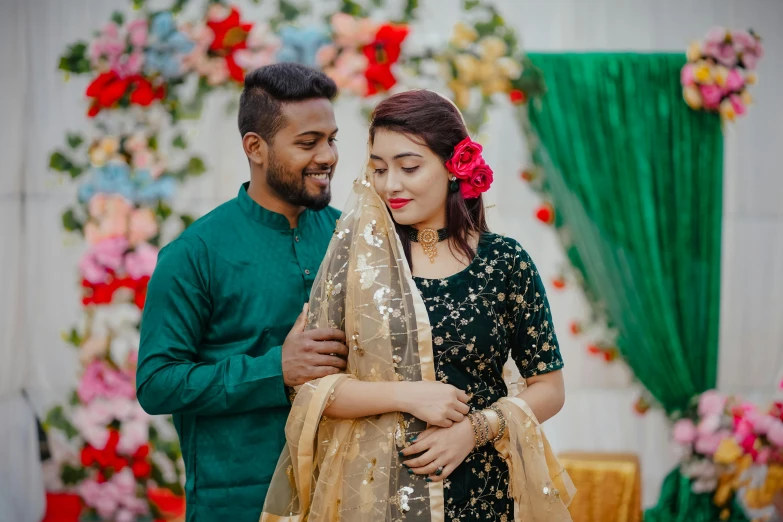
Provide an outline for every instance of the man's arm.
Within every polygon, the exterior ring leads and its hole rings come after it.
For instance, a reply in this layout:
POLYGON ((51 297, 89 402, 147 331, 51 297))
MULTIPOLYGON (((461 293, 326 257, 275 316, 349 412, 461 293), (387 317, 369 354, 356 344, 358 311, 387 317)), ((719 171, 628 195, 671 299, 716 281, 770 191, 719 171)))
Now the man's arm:
POLYGON ((148 414, 164 414, 185 413, 208 415, 237 413, 256 409, 277 407, 289 404, 283 382, 281 347, 274 347, 261 357, 242 355, 231 356, 214 364, 199 362, 197 351, 211 316, 212 306, 209 294, 208 252, 199 239, 179 238, 164 248, 160 253, 157 265, 150 281, 141 324, 141 339, 137 372, 137 399, 148 414))

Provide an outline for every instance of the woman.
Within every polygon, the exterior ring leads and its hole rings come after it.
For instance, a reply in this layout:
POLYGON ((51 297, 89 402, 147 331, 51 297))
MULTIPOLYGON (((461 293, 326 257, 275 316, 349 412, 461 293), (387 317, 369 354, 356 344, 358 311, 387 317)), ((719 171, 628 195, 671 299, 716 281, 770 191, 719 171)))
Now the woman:
POLYGON ((492 181, 492 172, 481 157, 481 146, 470 140, 459 110, 447 99, 424 89, 395 94, 375 107, 370 128, 370 158, 366 174, 354 183, 355 200, 347 205, 314 286, 310 302, 309 327, 337 327, 345 330, 350 350, 346 375, 329 376, 299 388, 286 429, 287 444, 270 487, 261 520, 362 521, 526 520, 545 521, 571 520, 566 509, 574 488, 552 454, 538 424, 558 412, 564 402, 562 363, 543 286, 530 256, 513 240, 487 232, 481 195, 492 181), (509 398, 502 367, 510 355, 528 384, 518 397, 509 398))

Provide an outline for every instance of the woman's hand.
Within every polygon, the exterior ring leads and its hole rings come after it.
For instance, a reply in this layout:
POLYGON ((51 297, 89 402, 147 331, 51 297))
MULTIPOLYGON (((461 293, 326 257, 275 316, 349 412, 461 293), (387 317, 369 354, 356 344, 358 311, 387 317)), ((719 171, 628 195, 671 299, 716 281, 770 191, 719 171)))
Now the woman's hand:
POLYGON ((428 475, 427 481, 441 481, 450 475, 458 465, 462 463, 475 446, 475 438, 473 428, 469 419, 454 423, 450 428, 429 428, 420 434, 412 445, 400 452, 403 457, 422 454, 403 462, 406 467, 415 474, 422 475, 428 475))
POLYGON ((410 414, 431 425, 442 427, 450 427, 453 423, 462 421, 464 417, 469 411, 467 404, 469 397, 465 392, 451 385, 435 381, 400 382, 402 391, 399 398, 400 404, 399 410, 410 414))

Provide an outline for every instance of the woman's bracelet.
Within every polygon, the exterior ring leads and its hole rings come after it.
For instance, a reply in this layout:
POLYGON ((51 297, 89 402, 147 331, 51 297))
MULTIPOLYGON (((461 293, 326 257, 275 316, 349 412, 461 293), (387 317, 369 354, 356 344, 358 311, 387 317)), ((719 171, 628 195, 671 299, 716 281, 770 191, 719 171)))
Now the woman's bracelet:
POLYGON ((481 447, 489 441, 490 430, 489 423, 483 412, 473 412, 468 415, 468 418, 471 423, 473 429, 475 441, 475 447, 481 447))
POLYGON ((499 421, 499 427, 498 432, 494 438, 489 442, 494 443, 500 440, 504 435, 506 431, 507 427, 507 422, 505 416, 502 411, 497 405, 498 404, 493 404, 489 409, 497 414, 499 421))

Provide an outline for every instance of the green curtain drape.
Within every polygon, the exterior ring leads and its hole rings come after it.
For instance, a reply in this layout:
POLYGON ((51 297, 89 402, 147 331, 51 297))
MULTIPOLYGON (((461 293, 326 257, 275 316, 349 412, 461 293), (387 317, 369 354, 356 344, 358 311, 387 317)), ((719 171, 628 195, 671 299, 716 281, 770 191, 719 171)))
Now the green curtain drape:
POLYGON ((717 372, 722 202, 722 133, 718 115, 691 110, 682 99, 679 73, 686 57, 673 54, 593 54, 530 54, 533 63, 542 70, 549 90, 540 102, 531 104, 530 118, 541 144, 534 149, 535 160, 546 165, 546 184, 558 217, 572 242, 567 249, 570 260, 581 273, 591 295, 601 301, 613 326, 619 331, 618 348, 639 380, 669 412, 685 407, 693 395, 715 386, 717 372))
MULTIPOLYGON (((637 377, 669 413, 686 407, 695 394, 714 387, 717 373, 722 208, 722 130, 718 115, 690 110, 682 98, 679 73, 686 60, 682 54, 584 54, 530 54, 533 63, 542 70, 549 90, 540 102, 531 104, 529 116, 538 141, 532 147, 534 161, 545 170, 544 188, 556 210, 556 222, 569 258, 582 277, 590 297, 599 302, 619 334, 617 347, 637 377)), ((659 504, 644 516, 652 522, 683 522, 717 520, 718 513, 708 494, 692 494, 689 480, 674 469, 664 483, 659 504)), ((740 511, 733 509, 731 521, 745 520, 740 511)))

